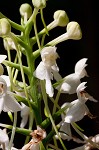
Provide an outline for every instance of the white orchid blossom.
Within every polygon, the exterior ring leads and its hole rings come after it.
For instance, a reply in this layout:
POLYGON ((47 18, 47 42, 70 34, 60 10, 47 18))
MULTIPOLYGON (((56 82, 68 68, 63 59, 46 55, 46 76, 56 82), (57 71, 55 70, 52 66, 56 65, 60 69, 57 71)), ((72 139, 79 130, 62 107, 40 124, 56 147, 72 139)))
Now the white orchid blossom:
POLYGON ((81 82, 80 79, 84 77, 84 76, 88 76, 86 71, 85 68, 87 65, 86 63, 87 59, 88 58, 84 58, 80 60, 76 63, 75 68, 75 72, 71 74, 66 76, 64 79, 62 85, 61 83, 61 87, 59 86, 57 87, 61 89, 59 90, 63 93, 73 94, 76 93, 76 90, 78 86, 81 82))
POLYGON ((86 92, 85 91, 84 89, 86 88, 85 84, 88 82, 83 82, 78 86, 76 92, 77 90, 78 99, 73 101, 73 102, 70 103, 70 107, 67 109, 65 113, 66 113, 66 115, 64 119, 65 122, 70 123, 80 121, 82 119, 83 119, 84 116, 90 113, 88 108, 85 103, 88 99, 92 101, 97 102, 97 100, 96 100, 86 92))
POLYGON ((46 93, 51 97, 53 97, 54 92, 53 89, 51 82, 52 78, 53 80, 53 75, 56 80, 60 80, 61 78, 60 74, 58 73, 59 71, 59 69, 56 63, 56 59, 58 58, 58 55, 56 51, 56 47, 54 47, 48 46, 50 47, 46 47, 42 49, 41 54, 42 61, 40 63, 37 67, 34 73, 34 76, 41 80, 45 80, 46 82, 46 93))
POLYGON ((13 112, 20 111, 21 110, 21 106, 16 100, 13 96, 13 93, 8 90, 7 89, 7 84, 5 80, 1 77, 0 78, 0 114, 2 110, 6 112, 10 111, 13 112))
POLYGON ((60 132, 61 130, 65 133, 62 133, 60 134, 63 139, 68 139, 68 140, 72 139, 72 137, 69 124, 79 121, 82 119, 83 119, 84 116, 90 114, 90 112, 86 104, 85 103, 88 99, 92 101, 97 102, 97 100, 96 100, 85 91, 86 86, 84 85, 88 82, 82 82, 77 88, 76 92, 77 92, 78 99, 77 99, 70 103, 68 102, 69 103, 64 103, 62 106, 62 108, 66 106, 68 106, 68 107, 65 112, 66 113, 61 115, 62 119, 62 124, 60 128, 60 132))

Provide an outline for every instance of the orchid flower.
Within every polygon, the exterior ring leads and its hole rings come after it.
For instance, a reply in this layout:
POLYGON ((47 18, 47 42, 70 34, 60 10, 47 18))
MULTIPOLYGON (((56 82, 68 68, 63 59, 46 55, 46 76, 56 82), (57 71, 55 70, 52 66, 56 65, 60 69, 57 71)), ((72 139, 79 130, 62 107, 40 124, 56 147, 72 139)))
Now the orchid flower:
POLYGON ((92 101, 97 102, 97 100, 96 100, 85 91, 86 86, 84 85, 88 82, 82 82, 77 88, 76 92, 77 92, 78 99, 77 99, 70 103, 70 107, 67 109, 65 113, 66 113, 66 115, 64 119, 65 122, 70 123, 80 121, 82 119, 83 119, 84 116, 90 113, 88 108, 85 103, 88 99, 92 101))
POLYGON ((54 92, 53 89, 51 82, 52 78, 53 80, 53 75, 56 80, 60 80, 61 78, 60 74, 58 73, 59 71, 59 69, 56 63, 56 59, 58 58, 58 55, 56 51, 56 47, 54 46, 55 47, 48 46, 50 47, 46 47, 42 49, 41 54, 42 61, 40 63, 37 67, 34 73, 34 76, 41 80, 45 80, 46 84, 45 82, 46 89, 46 93, 51 97, 53 97, 54 92))
POLYGON ((67 75, 64 79, 62 85, 61 83, 60 91, 63 93, 73 94, 76 93, 76 90, 78 86, 81 82, 80 79, 84 77, 85 76, 87 76, 87 71, 86 73, 85 67, 88 65, 86 64, 87 58, 84 58, 80 60, 76 63, 75 68, 75 73, 73 73, 69 75, 67 75))
POLYGON ((88 108, 85 103, 88 99, 94 102, 97 102, 97 100, 96 100, 90 95, 85 91, 86 85, 85 87, 86 82, 82 82, 77 88, 76 92, 77 92, 78 99, 77 99, 70 103, 64 103, 62 106, 62 108, 66 106, 68 106, 68 107, 65 112, 66 113, 61 115, 62 119, 62 124, 60 128, 60 132, 61 131, 63 132, 60 134, 63 139, 69 139, 67 140, 73 139, 70 137, 72 137, 70 129, 70 123, 76 122, 81 120, 81 118, 82 120, 84 116, 90 114, 90 112, 88 108))
POLYGON ((7 84, 5 80, 1 77, 0 78, 0 114, 2 110, 6 112, 10 111, 13 112, 20 111, 21 110, 21 106, 16 100, 13 96, 13 93, 8 90, 7 88, 7 84))
POLYGON ((39 150, 40 149, 40 145, 39 145, 41 141, 45 138, 46 138, 46 131, 45 131, 38 126, 37 125, 37 130, 35 130, 30 134, 32 137, 31 141, 27 144, 24 146, 23 146, 21 150, 29 150, 27 149, 32 150, 39 150))

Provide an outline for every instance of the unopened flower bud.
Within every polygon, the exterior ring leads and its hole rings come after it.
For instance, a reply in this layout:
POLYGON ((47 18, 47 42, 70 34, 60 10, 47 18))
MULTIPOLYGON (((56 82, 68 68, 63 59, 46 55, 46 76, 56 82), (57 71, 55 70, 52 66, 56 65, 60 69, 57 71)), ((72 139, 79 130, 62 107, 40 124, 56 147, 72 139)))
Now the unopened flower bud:
POLYGON ((77 22, 73 21, 71 23, 70 21, 67 25, 67 32, 69 39, 78 40, 82 38, 82 34, 80 26, 77 22))
POLYGON ((57 10, 54 14, 54 20, 57 20, 58 21, 58 25, 63 27, 66 26, 69 21, 69 19, 65 11, 63 10, 57 10))
POLYGON ((39 9, 45 8, 46 6, 46 0, 32 0, 32 2, 34 6, 35 7, 39 9))
POLYGON ((0 18, 0 37, 5 36, 7 36, 11 31, 11 26, 9 22, 6 18, 2 18, 1 20, 0 18))
POLYGON ((23 15, 23 18, 26 14, 27 15, 27 19, 28 17, 29 19, 32 14, 32 7, 27 3, 25 3, 21 5, 19 10, 22 17, 23 15))

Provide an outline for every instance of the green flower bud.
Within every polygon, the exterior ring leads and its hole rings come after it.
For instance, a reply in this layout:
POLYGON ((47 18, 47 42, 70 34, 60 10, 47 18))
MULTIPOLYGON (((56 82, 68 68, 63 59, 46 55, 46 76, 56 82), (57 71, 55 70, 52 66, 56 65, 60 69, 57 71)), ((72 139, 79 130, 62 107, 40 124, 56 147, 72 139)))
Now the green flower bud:
POLYGON ((46 6, 46 0, 32 0, 33 6, 39 9, 45 8, 46 6))
POLYGON ((78 40, 82 38, 82 34, 80 26, 77 22, 73 21, 71 23, 70 21, 67 25, 67 33, 69 38, 71 39, 78 40))
POLYGON ((27 13, 27 19, 30 18, 31 14, 32 16, 32 7, 27 3, 25 3, 21 5, 19 11, 21 15, 22 16, 24 17, 27 13))
POLYGON ((58 25, 63 27, 67 25, 69 21, 69 19, 65 11, 63 10, 57 10, 54 14, 54 20, 57 20, 58 21, 58 25))
POLYGON ((11 31, 11 26, 9 22, 6 18, 2 18, 1 20, 0 18, 0 37, 5 36, 7 36, 11 31))

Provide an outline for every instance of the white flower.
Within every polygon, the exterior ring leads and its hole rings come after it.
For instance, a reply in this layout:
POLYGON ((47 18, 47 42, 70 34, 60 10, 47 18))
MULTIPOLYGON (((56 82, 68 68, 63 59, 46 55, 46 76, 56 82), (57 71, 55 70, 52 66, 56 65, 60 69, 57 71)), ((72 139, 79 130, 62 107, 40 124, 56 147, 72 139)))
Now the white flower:
POLYGON ((22 107, 21 114, 21 118, 22 118, 20 126, 22 128, 24 128, 27 123, 30 111, 30 108, 24 104, 22 103, 21 102, 22 107))
POLYGON ((66 93, 72 94, 76 93, 77 86, 82 82, 79 80, 85 76, 87 76, 87 74, 85 68, 87 65, 86 63, 87 59, 88 58, 84 58, 80 60, 76 63, 75 68, 75 73, 73 73, 65 77, 62 84, 61 85, 61 90, 60 88, 61 92, 66 93))
POLYGON ((86 83, 87 82, 82 82, 77 88, 77 92, 78 98, 79 99, 75 100, 69 104, 70 106, 66 111, 65 113, 67 114, 64 116, 64 122, 71 123, 79 121, 82 119, 83 119, 84 116, 88 114, 90 114, 89 110, 85 103, 88 99, 92 101, 97 102, 95 99, 86 92, 83 90, 87 87, 85 85, 86 83))
POLYGON ((9 138, 7 134, 5 129, 1 130, 3 129, 0 129, 0 148, 5 149, 3 150, 8 150, 9 138))
POLYGON ((0 74, 1 76, 4 72, 4 69, 1 63, 8 57, 5 55, 0 55, 0 74))
POLYGON ((55 79, 58 80, 61 78, 61 77, 58 72, 59 72, 59 69, 56 63, 56 59, 58 58, 58 55, 56 51, 56 47, 54 47, 48 46, 50 47, 46 47, 42 49, 41 54, 42 61, 40 63, 37 67, 34 73, 34 76, 41 80, 45 80, 46 82, 46 93, 51 97, 53 97, 54 91, 53 93, 53 88, 51 82, 52 78, 53 80, 53 75, 55 79))
POLYGON ((1 77, 0 78, 0 114, 2 110, 6 112, 10 111, 13 112, 20 111, 21 110, 21 106, 16 100, 13 96, 13 93, 7 90, 7 84, 5 80, 1 77))

